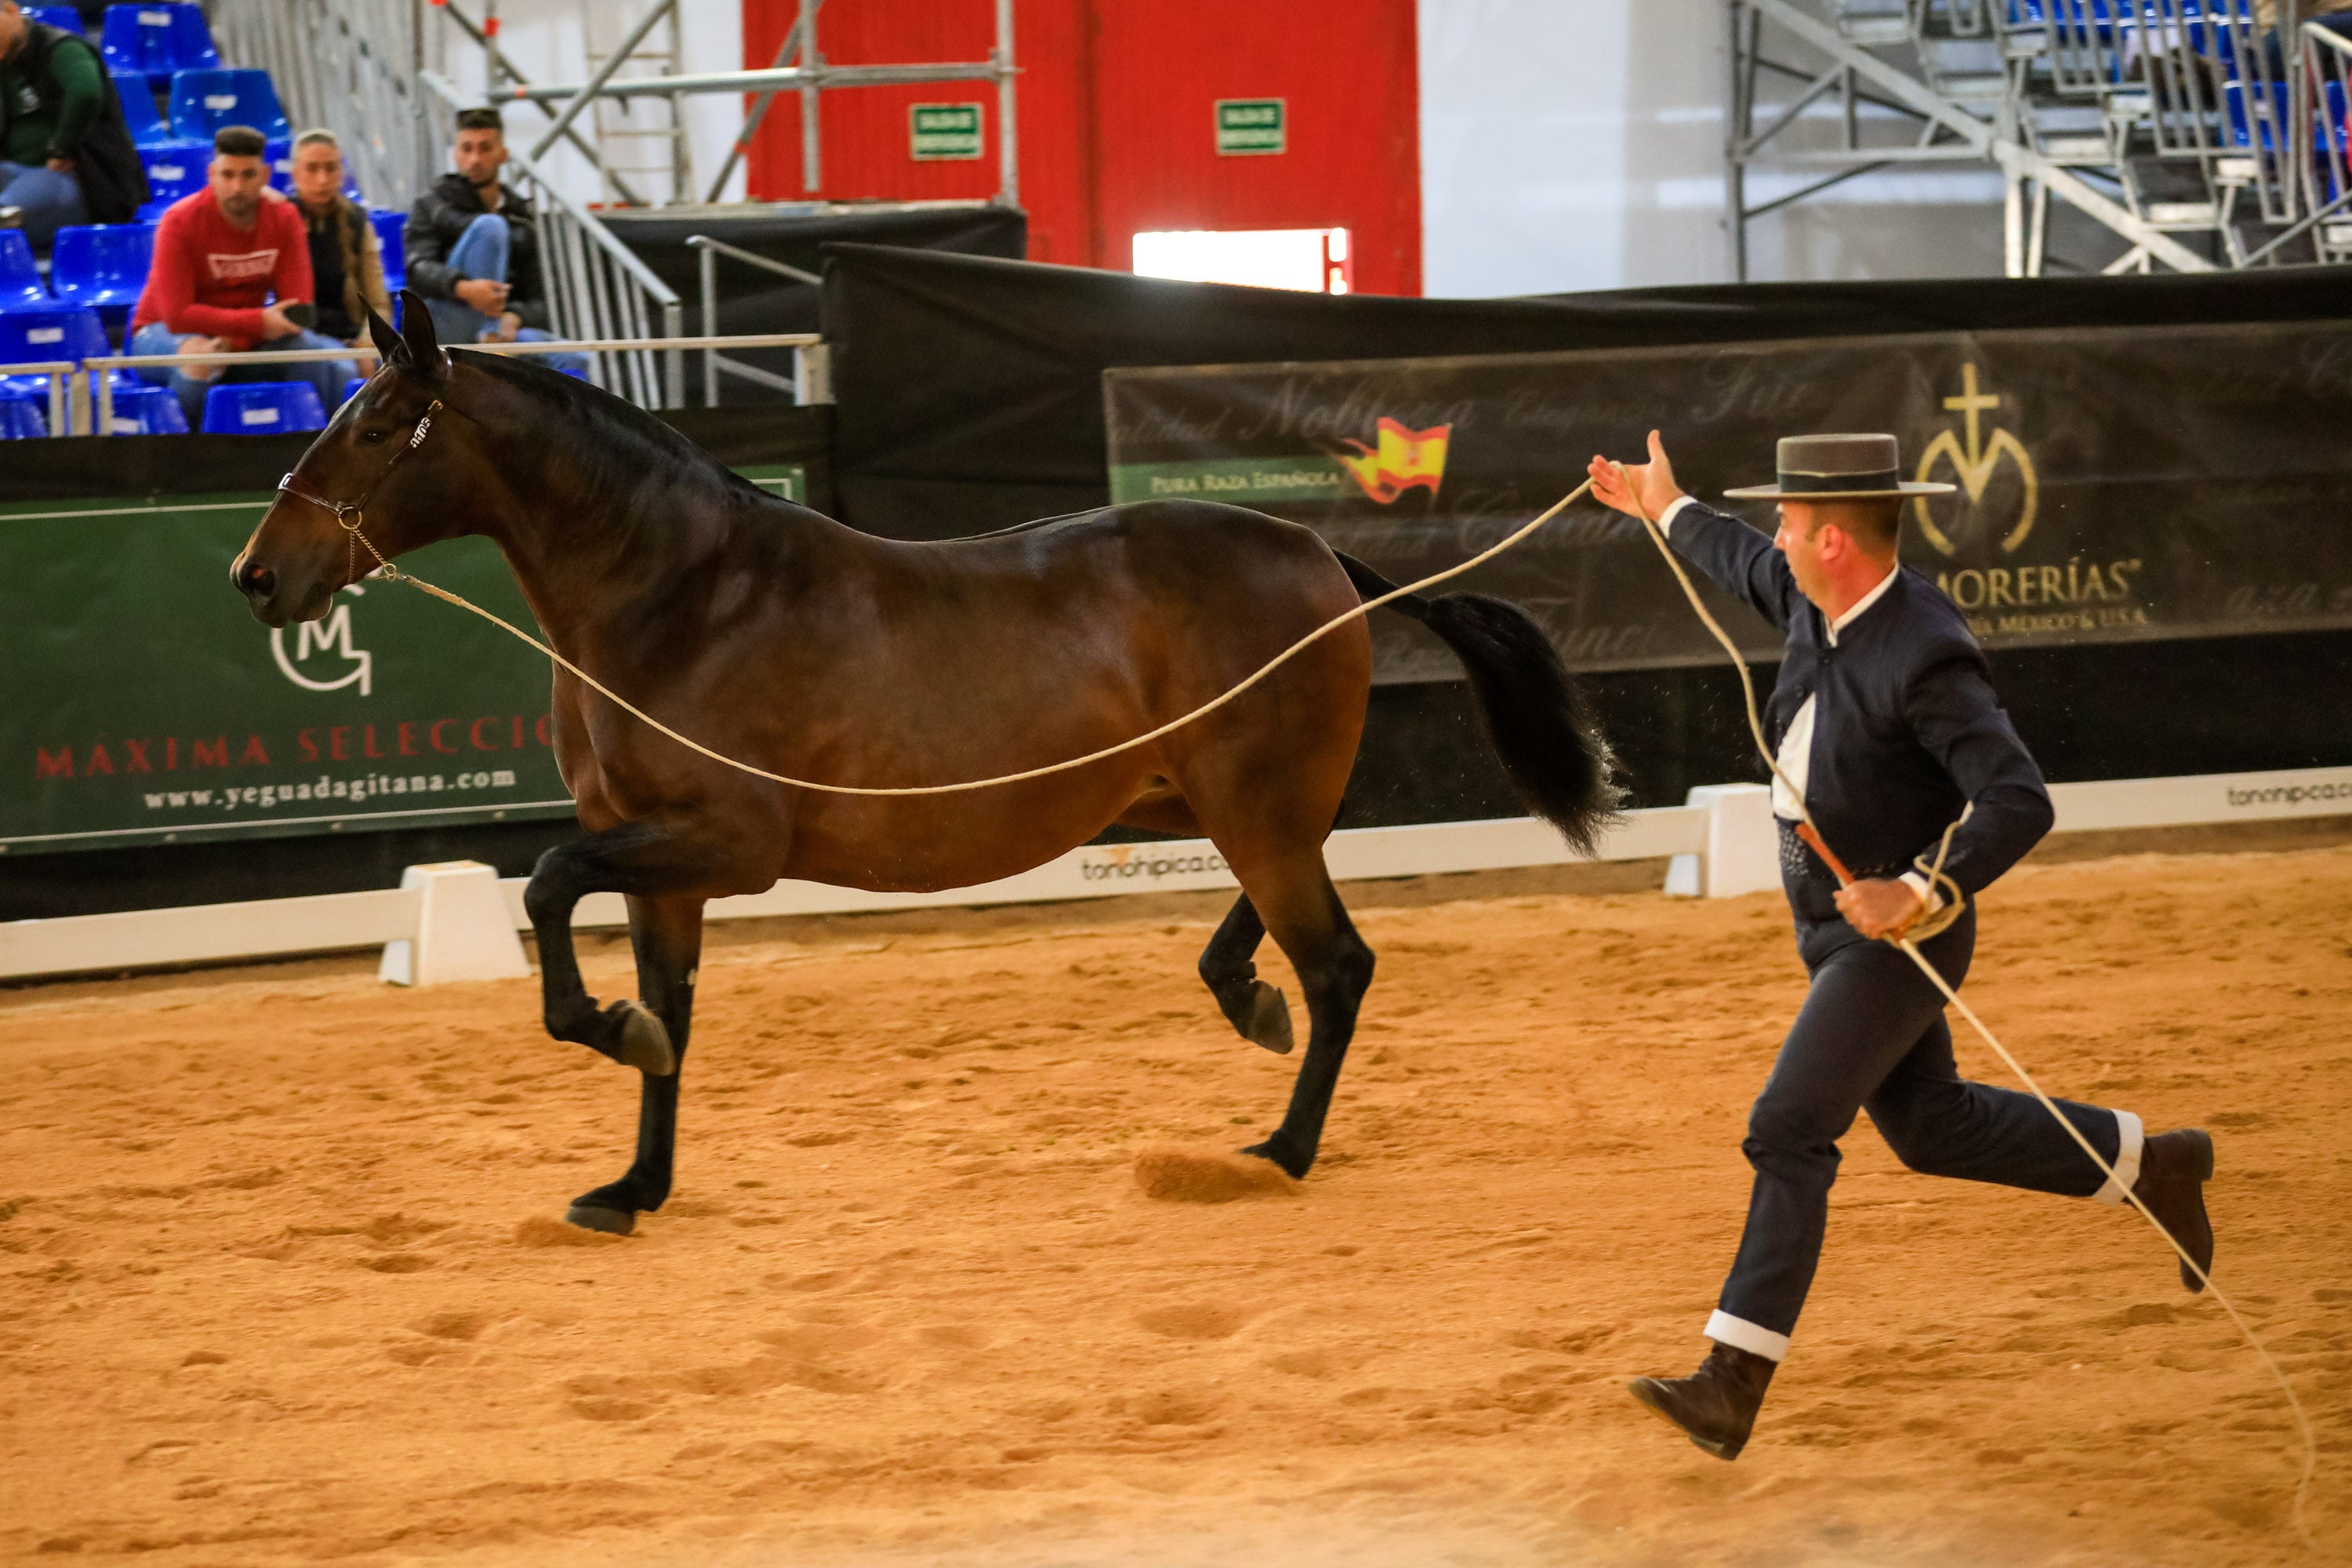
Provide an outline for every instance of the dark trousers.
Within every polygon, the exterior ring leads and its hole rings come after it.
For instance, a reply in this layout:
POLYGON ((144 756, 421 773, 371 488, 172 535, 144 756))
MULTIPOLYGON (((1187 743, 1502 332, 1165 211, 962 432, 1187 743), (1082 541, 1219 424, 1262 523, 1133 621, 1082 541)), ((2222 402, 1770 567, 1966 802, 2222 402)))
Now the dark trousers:
MULTIPOLYGON (((1708 1332, 1712 1337, 1777 1357, 1799 1316, 1816 1268, 1825 1233, 1828 1194, 1840 1163, 1838 1143, 1863 1108, 1894 1152, 1914 1171, 2069 1195, 2090 1196, 2107 1184, 2099 1170, 2032 1095, 1963 1080, 1958 1072, 1942 995, 1902 952, 1838 921, 1799 923, 1800 948, 1812 979, 1810 992, 1754 1107, 1743 1147, 1755 1174, 1745 1233, 1708 1332)), ((1957 990, 1972 957, 1976 914, 1973 908, 1921 950, 1957 990)), ((2061 1100, 2059 1108, 2110 1164, 2118 1159, 2123 1124, 2115 1111, 2061 1100)))

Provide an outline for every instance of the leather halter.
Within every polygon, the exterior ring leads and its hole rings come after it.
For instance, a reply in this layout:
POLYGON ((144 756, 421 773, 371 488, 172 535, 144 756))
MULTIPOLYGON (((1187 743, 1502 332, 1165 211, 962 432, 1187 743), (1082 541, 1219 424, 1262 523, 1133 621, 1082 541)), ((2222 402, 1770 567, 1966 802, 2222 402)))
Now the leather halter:
POLYGON ((442 401, 436 398, 419 416, 408 443, 393 453, 392 457, 357 500, 337 502, 316 492, 290 471, 282 476, 278 491, 326 510, 351 537, 346 583, 357 581, 361 575, 356 569, 356 547, 365 545, 383 571, 395 576, 397 573, 362 532, 364 506, 387 479, 400 460, 419 447, 430 432, 434 416, 445 408, 442 401))

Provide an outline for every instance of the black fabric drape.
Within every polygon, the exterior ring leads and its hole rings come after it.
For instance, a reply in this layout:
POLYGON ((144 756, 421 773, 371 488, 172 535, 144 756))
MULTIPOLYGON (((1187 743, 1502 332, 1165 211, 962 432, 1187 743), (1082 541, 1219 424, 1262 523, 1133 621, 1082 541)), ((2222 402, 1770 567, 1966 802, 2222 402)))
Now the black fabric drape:
POLYGON ((825 247, 822 330, 835 348, 836 490, 845 520, 868 531, 905 538, 950 537, 1108 502, 1101 371, 1110 367, 1478 354, 1999 328, 2313 320, 2347 315, 2352 268, 2293 268, 2230 274, 2021 280, 1923 280, 1685 287, 1488 301, 1342 297, 1139 279, 1126 274, 854 244, 825 247))

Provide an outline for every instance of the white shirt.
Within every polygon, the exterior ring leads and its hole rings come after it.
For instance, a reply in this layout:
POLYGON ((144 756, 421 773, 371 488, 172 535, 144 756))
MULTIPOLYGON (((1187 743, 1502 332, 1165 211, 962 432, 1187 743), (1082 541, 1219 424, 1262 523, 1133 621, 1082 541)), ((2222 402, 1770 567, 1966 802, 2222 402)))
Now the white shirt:
MULTIPOLYGON (((1804 820, 1803 799, 1810 774, 1810 757, 1815 724, 1816 697, 1810 693, 1791 720, 1776 752, 1777 771, 1772 783, 1772 809, 1777 818, 1792 823, 1804 820)), ((1899 564, 1891 566, 1884 577, 1844 612, 1828 621, 1826 631, 1830 646, 1836 647, 1840 634, 1885 595, 1899 574, 1899 564)), ((1913 870, 1900 879, 1919 896, 1929 912, 1940 906, 1942 900, 1922 874, 1913 870)), ((1660 530, 1670 538, 1672 522, 1695 498, 1685 495, 1670 504, 1660 520, 1660 530)))

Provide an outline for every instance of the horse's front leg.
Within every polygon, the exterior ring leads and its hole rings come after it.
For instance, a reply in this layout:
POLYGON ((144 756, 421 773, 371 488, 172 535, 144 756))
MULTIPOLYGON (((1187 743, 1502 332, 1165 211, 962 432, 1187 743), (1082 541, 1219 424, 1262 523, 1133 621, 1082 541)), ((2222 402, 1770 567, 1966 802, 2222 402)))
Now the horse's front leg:
POLYGON ((541 971, 545 1027, 552 1037, 583 1045, 654 1077, 670 1077, 677 1069, 677 1052, 670 1028, 656 1012, 627 998, 601 1008, 585 989, 578 967, 572 932, 572 918, 579 900, 592 892, 613 891, 636 898, 660 898, 707 884, 726 856, 716 837, 655 817, 590 834, 543 854, 525 889, 524 903, 537 942, 541 971))
POLYGON ((697 897, 654 899, 632 896, 627 900, 642 1001, 666 1031, 679 1070, 643 1076, 636 1149, 632 1165, 619 1180, 575 1198, 566 1217, 573 1226, 616 1234, 629 1234, 638 1213, 659 1209, 672 1188, 681 1065, 688 1042, 702 933, 703 899, 697 897))
POLYGON ((659 1016, 628 998, 601 1009, 582 981, 578 957, 572 948, 572 911, 588 893, 624 893, 654 899, 701 884, 719 858, 709 839, 655 817, 586 835, 542 854, 522 890, 522 906, 539 946, 539 991, 550 1034, 656 1078, 677 1072, 677 1051, 659 1016))

